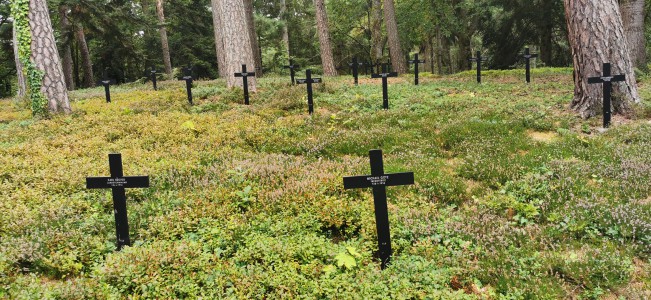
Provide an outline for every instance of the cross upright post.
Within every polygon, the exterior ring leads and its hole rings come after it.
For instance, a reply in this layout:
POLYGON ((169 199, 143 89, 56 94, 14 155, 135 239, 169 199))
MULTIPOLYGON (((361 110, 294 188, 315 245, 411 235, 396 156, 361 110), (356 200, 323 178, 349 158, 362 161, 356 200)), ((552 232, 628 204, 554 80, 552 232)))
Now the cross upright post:
POLYGON ((415 60, 411 60, 407 61, 411 64, 414 64, 415 68, 414 70, 415 80, 415 85, 419 85, 419 64, 424 63, 425 63, 425 60, 419 60, 419 56, 418 53, 416 53, 414 59, 415 60))
POLYGON ((538 54, 530 54, 530 50, 529 47, 526 47, 524 51, 524 55, 522 56, 525 60, 526 72, 526 82, 529 83, 531 82, 530 70, 531 68, 530 60, 533 58, 539 57, 538 56, 538 54))
POLYGON ((477 64, 477 82, 480 83, 481 83, 481 74, 482 68, 481 64, 483 60, 481 56, 481 52, 480 51, 476 51, 476 57, 472 58, 469 59, 469 61, 478 63, 477 64))
POLYGON ((371 175, 343 177, 344 189, 367 188, 371 187, 373 191, 374 202, 377 234, 378 238, 378 246, 381 262, 381 268, 385 269, 390 261, 392 253, 390 235, 390 231, 386 191, 386 186, 410 185, 414 184, 414 174, 411 172, 405 173, 385 174, 383 166, 382 150, 371 150, 369 152, 371 171, 371 175))
POLYGON ((292 85, 296 84, 295 83, 295 73, 296 69, 300 68, 300 66, 294 64, 293 60, 290 60, 288 65, 283 66, 283 68, 288 69, 290 70, 290 74, 292 85))
POLYGON ((111 81, 109 80, 102 80, 101 83, 104 86, 105 92, 106 103, 111 103, 110 86, 111 81))
POLYGON ((150 74, 154 90, 157 90, 157 79, 156 70, 153 66, 150 72, 150 74))
POLYGON ((603 63, 603 75, 599 77, 592 77, 588 78, 588 84, 594 84, 603 83, 603 128, 609 128, 611 121, 611 105, 612 83, 615 82, 621 82, 626 80, 625 74, 617 75, 611 75, 611 63, 603 63))
POLYGON ((313 114, 313 106, 314 108, 313 99, 313 89, 312 84, 315 83, 321 83, 323 79, 319 78, 312 78, 310 69, 306 70, 306 78, 304 79, 298 79, 296 80, 297 84, 307 84, 308 111, 310 115, 313 114))
POLYGON ((192 67, 190 65, 189 67, 185 69, 185 75, 182 79, 186 82, 186 89, 188 100, 190 105, 193 105, 192 84, 193 85, 192 67))
POLYGON ((233 74, 236 77, 242 77, 243 79, 243 87, 244 95, 245 105, 249 105, 249 96, 248 81, 248 77, 255 77, 257 73, 253 72, 247 72, 246 64, 242 64, 242 72, 233 74))
POLYGON ((358 61, 357 57, 353 57, 353 61, 348 65, 350 66, 352 70, 352 74, 354 78, 354 83, 356 87, 358 85, 359 67, 364 65, 363 63, 359 62, 358 61))
POLYGON ((390 109, 389 108, 388 93, 388 77, 396 77, 398 76, 397 72, 387 72, 387 64, 383 64, 382 67, 382 71, 384 72, 377 74, 372 74, 371 77, 374 78, 382 78, 383 100, 383 108, 386 110, 390 109))
POLYGON ((112 191, 117 242, 117 251, 121 250, 123 246, 128 246, 131 244, 129 234, 129 229, 126 204, 126 199, 125 188, 144 188, 149 187, 149 176, 124 176, 123 173, 121 154, 109 154, 110 177, 86 177, 86 187, 89 189, 99 189, 110 188, 112 191))

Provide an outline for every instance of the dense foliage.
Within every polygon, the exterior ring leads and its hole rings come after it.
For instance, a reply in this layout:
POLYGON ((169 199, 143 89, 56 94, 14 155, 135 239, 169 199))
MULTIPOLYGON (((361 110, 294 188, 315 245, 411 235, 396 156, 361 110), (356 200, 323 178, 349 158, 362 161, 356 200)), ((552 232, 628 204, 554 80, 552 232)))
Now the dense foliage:
MULTIPOLYGON (((157 93, 139 83, 113 88, 113 103, 105 104, 101 88, 72 92, 74 114, 45 120, 31 120, 29 111, 3 99, 0 108, 0 298, 51 299, 169 298, 314 298, 541 299, 577 298, 638 299, 651 298, 651 124, 642 120, 618 120, 610 131, 599 133, 599 120, 581 120, 564 110, 572 95, 571 69, 542 69, 534 71, 534 84, 523 85, 520 71, 487 71, 484 85, 477 85, 471 72, 443 78, 426 74, 417 88, 407 75, 390 81, 391 111, 381 111, 381 89, 375 80, 362 79, 362 85, 354 88, 350 77, 333 78, 315 90, 316 112, 311 117, 306 114, 305 86, 290 86, 287 78, 269 77, 260 80, 250 106, 241 105, 241 90, 227 90, 223 81, 199 81, 194 84, 195 106, 188 106, 181 82, 163 81, 157 93), (367 190, 343 191, 342 176, 368 174, 368 149, 382 148, 387 172, 414 171, 417 185, 388 189, 390 219, 395 256, 391 267, 381 272, 377 261, 372 194, 367 190), (150 175, 152 188, 127 191, 133 247, 114 253, 114 224, 110 192, 84 189, 85 176, 108 176, 107 154, 121 151, 126 175, 150 175)), ((651 116, 651 102, 638 107, 639 117, 651 116)), ((640 87, 644 100, 651 95, 647 78, 640 87)))

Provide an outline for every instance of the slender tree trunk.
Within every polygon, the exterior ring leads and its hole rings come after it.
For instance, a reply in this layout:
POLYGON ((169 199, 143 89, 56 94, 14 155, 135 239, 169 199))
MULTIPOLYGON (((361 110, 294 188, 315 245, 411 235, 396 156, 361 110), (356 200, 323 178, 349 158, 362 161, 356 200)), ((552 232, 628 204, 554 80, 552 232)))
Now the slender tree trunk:
POLYGON ((579 113, 584 119, 595 115, 602 111, 601 105, 603 100, 602 87, 588 84, 588 77, 598 76, 602 74, 602 63, 611 63, 613 74, 626 74, 626 82, 613 83, 613 103, 614 113, 630 114, 630 102, 639 102, 635 77, 625 37, 620 11, 616 0, 564 0, 565 9, 569 40, 571 46, 575 73, 575 87, 574 98, 570 107, 579 113))
POLYGON ((18 47, 18 43, 16 33, 16 27, 12 25, 12 33, 13 41, 12 39, 16 69, 18 80, 18 86, 17 95, 20 99, 26 96, 26 84, 25 75, 24 71, 23 66, 19 58, 18 47))
MULTIPOLYGON (((241 65, 246 63, 248 72, 253 72, 252 68, 254 64, 253 52, 251 48, 251 44, 247 30, 246 14, 244 4, 242 0, 220 0, 220 4, 221 19, 223 26, 223 37, 227 70, 227 81, 228 87, 243 86, 243 79, 234 77, 234 73, 241 73, 241 65)), ((256 89, 256 82, 255 77, 248 77, 249 90, 254 92, 256 89)))
POLYGON ((287 19, 287 14, 286 12, 287 8, 286 4, 286 0, 280 0, 280 11, 279 15, 282 22, 282 38, 283 44, 285 47, 287 58, 291 58, 290 48, 289 41, 288 25, 287 24, 288 20, 287 19))
POLYGON ((48 104, 50 112, 59 112, 70 113, 71 111, 62 68, 51 22, 46 1, 44 0, 31 0, 29 5, 30 9, 28 17, 32 37, 31 52, 31 60, 39 70, 43 72, 42 86, 41 91, 48 101, 48 104))
POLYGON ((335 67, 330 37, 326 8, 324 0, 314 0, 316 16, 317 25, 317 29, 319 37, 321 57, 324 74, 326 76, 337 76, 337 71, 335 67))
POLYGON ((646 69, 647 58, 646 57, 645 20, 645 15, 644 11, 645 5, 645 0, 620 0, 620 6, 624 28, 626 38, 630 52, 630 57, 634 67, 646 69))
POLYGON ((242 0, 244 1, 246 17, 249 39, 251 43, 251 47, 253 52, 253 56, 255 65, 256 76, 261 77, 262 75, 262 62, 260 50, 258 42, 258 38, 256 33, 255 26, 253 0, 242 0))
POLYGON ((171 75, 172 71, 172 66, 171 62, 169 45, 168 40, 166 26, 164 11, 164 5, 163 0, 156 0, 156 8, 157 14, 159 21, 159 31, 161 40, 161 44, 163 56, 164 69, 166 74, 171 75))
POLYGON ((403 74, 407 72, 406 60, 401 49, 396 20, 395 15, 395 9, 393 0, 384 0, 383 6, 384 12, 384 19, 387 32, 389 46, 392 66, 394 70, 400 74, 403 74))
POLYGON ((375 60, 381 59, 383 56, 383 46, 384 48, 382 33, 382 13, 381 0, 372 0, 372 26, 371 30, 372 38, 372 58, 375 60))
POLYGON ((95 85, 93 67, 89 49, 87 44, 83 27, 79 24, 76 29, 75 37, 78 45, 82 62, 82 66, 84 75, 83 81, 85 87, 94 87, 95 85))
POLYGON ((222 78, 228 78, 229 76, 226 63, 226 58, 224 46, 223 35, 223 27, 221 19, 221 5, 220 0, 211 0, 211 3, 213 15, 213 21, 215 42, 217 62, 218 64, 219 76, 222 78))
POLYGON ((71 36, 70 25, 68 18, 68 7, 64 5, 59 7, 59 14, 61 31, 61 35, 65 37, 62 41, 62 63, 63 71, 65 78, 65 82, 68 90, 75 90, 75 83, 73 77, 73 66, 71 46, 70 45, 72 41, 69 37, 71 36))

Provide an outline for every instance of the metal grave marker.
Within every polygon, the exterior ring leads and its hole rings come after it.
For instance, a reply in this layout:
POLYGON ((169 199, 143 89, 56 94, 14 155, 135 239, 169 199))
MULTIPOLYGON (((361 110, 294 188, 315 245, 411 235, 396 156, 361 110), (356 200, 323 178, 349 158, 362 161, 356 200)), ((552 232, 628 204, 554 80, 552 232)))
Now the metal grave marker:
POLYGON ((411 60, 407 61, 411 64, 414 64, 415 69, 414 70, 415 85, 419 85, 419 64, 424 63, 425 63, 425 60, 419 60, 419 56, 417 52, 414 57, 414 60, 411 60))
POLYGON ((349 63, 350 68, 351 66, 352 71, 352 75, 354 78, 354 83, 356 87, 358 85, 359 69, 360 66, 364 66, 364 63, 358 61, 357 57, 353 57, 353 59, 352 63, 349 63))
POLYGON ((313 91, 312 84, 317 83, 322 83, 322 79, 320 78, 312 78, 310 69, 306 70, 306 78, 304 79, 298 79, 296 80, 297 84, 307 84, 308 111, 310 115, 313 114, 313 106, 314 108, 313 99, 313 91))
POLYGON ((617 82, 626 81, 625 75, 611 75, 611 63, 603 63, 603 76, 599 77, 594 77, 588 78, 588 84, 594 84, 603 83, 603 128, 609 128, 611 121, 611 113, 612 115, 611 106, 612 83, 617 82))
POLYGON ((399 73, 395 72, 387 72, 387 64, 382 64, 382 71, 384 72, 377 74, 372 74, 371 77, 374 78, 382 78, 383 100, 383 108, 386 110, 390 109, 389 108, 388 95, 388 78, 391 77, 397 77, 399 73))
POLYGON ((255 77, 257 73, 253 72, 247 72, 246 64, 242 64, 242 71, 239 73, 235 73, 234 76, 237 77, 242 77, 243 79, 243 87, 244 95, 245 105, 249 105, 249 98, 248 81, 247 77, 255 77))
POLYGON ((283 66, 284 69, 289 69, 290 71, 290 76, 292 85, 296 84, 295 83, 295 72, 300 66, 294 64, 293 60, 290 60, 288 65, 283 66))
POLYGON ((186 84, 186 90, 189 104, 193 106, 193 98, 192 91, 193 81, 192 70, 192 66, 188 66, 188 67, 184 69, 185 76, 182 77, 182 80, 184 80, 186 84))
POLYGON ((150 76, 152 81, 154 91, 155 90, 157 90, 157 77, 156 70, 153 66, 150 72, 150 76))
POLYGON ((481 83, 481 78, 482 64, 481 64, 484 60, 481 56, 481 52, 479 51, 476 52, 476 57, 472 58, 469 59, 470 62, 476 62, 477 64, 477 82, 480 83, 481 83))
POLYGON ((521 56, 525 59, 526 77, 526 82, 529 83, 531 82, 531 75, 530 70, 531 72, 531 66, 530 62, 532 58, 534 58, 538 57, 538 54, 530 54, 530 50, 529 47, 526 47, 523 55, 521 56))

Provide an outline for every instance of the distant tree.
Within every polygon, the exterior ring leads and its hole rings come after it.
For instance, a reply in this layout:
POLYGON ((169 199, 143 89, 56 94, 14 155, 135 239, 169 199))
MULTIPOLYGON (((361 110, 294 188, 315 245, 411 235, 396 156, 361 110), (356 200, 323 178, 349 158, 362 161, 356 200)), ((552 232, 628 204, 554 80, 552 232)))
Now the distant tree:
POLYGON ((647 60, 646 53, 645 20, 645 0, 619 0, 619 1, 626 38, 630 52, 632 62, 634 67, 646 69, 647 60))
POLYGON ((564 0, 569 37, 574 64, 575 76, 575 90, 571 108, 578 112, 582 117, 587 118, 595 115, 601 112, 601 105, 603 97, 601 88, 588 85, 588 77, 601 75, 603 63, 611 63, 613 74, 626 74, 626 82, 613 84, 614 95, 613 100, 614 113, 627 114, 631 112, 630 103, 639 102, 635 76, 625 37, 620 10, 616 0, 587 0, 583 1, 569 0, 564 0))
POLYGON ((394 2, 393 0, 384 0, 383 6, 384 16, 385 25, 387 30, 388 41, 392 65, 394 70, 399 73, 402 74, 407 72, 406 60, 401 47, 397 24, 395 14, 396 16, 394 2))
POLYGON ((371 18, 372 52, 371 57, 376 60, 383 58, 384 42, 382 32, 382 11, 381 0, 372 0, 371 7, 371 18))
POLYGON ((332 47, 328 23, 327 12, 324 0, 314 0, 316 18, 317 28, 319 39, 321 58, 323 69, 324 75, 329 76, 337 76, 337 71, 334 62, 334 58, 332 52, 332 47))
POLYGON ((69 9, 67 5, 59 5, 59 16, 60 30, 62 39, 61 43, 62 53, 62 62, 63 72, 65 79, 66 86, 68 90, 75 90, 75 83, 73 77, 73 64, 72 57, 71 44, 73 40, 71 37, 72 35, 72 31, 68 17, 68 13, 69 9))
POLYGON ((14 58, 17 76, 18 89, 17 90, 17 95, 20 99, 26 96, 26 83, 24 70, 23 65, 20 61, 18 51, 18 43, 16 33, 16 26, 12 26, 12 39, 14 58))
POLYGON ((247 30, 251 44, 255 66, 255 70, 259 73, 255 74, 259 77, 262 76, 262 62, 259 45, 258 44, 258 37, 256 33, 255 24, 253 0, 243 0, 245 6, 247 26, 247 30))
POLYGON ((285 47, 286 54, 287 58, 291 57, 289 41, 289 35, 287 21, 287 9, 286 0, 280 0, 280 5, 279 18, 282 22, 282 38, 283 44, 285 47))
POLYGON ((164 8, 164 4, 163 0, 156 0, 156 9, 159 22, 159 30, 161 42, 161 48, 163 56, 163 61, 165 73, 169 75, 172 73, 172 67, 170 53, 165 17, 164 8))

